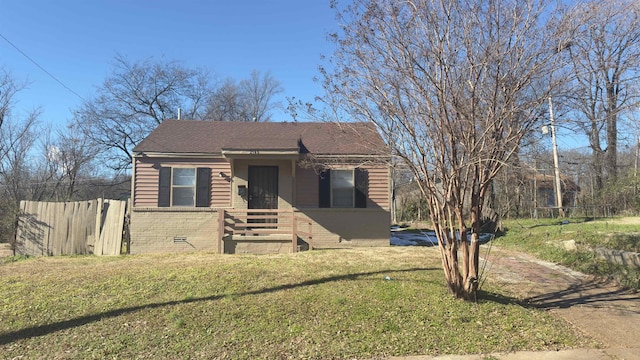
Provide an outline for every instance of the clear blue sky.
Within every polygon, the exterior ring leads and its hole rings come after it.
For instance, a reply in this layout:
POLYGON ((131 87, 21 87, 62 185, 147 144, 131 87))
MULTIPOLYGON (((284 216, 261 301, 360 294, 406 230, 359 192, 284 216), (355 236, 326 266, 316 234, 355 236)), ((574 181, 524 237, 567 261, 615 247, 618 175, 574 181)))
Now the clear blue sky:
MULTIPOLYGON (((238 80, 248 77, 253 68, 262 72, 270 71, 282 84, 285 90, 278 100, 293 96, 307 102, 322 93, 321 86, 313 81, 323 55, 330 55, 333 47, 326 39, 326 33, 336 30, 337 25, 328 0, 210 0, 137 1, 129 0, 0 0, 0 33, 41 66, 82 97, 90 98, 110 72, 115 54, 121 54, 133 61, 151 57, 181 61, 186 67, 205 67, 221 77, 231 77, 238 80)), ((30 80, 30 86, 18 95, 16 110, 23 111, 37 107, 43 108, 42 122, 54 124, 65 124, 71 117, 71 111, 81 103, 81 99, 60 85, 0 37, 0 66, 11 72, 17 80, 30 80)), ((291 120, 282 112, 274 112, 274 120, 291 120)))

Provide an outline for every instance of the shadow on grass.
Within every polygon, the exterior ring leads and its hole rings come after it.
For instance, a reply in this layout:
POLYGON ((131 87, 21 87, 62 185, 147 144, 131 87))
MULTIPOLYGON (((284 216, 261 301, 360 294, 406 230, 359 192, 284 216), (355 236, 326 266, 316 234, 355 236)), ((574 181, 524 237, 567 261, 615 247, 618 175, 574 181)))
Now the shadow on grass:
POLYGON ((238 297, 252 295, 266 294, 286 290, 310 286, 339 281, 350 281, 355 280, 361 277, 386 274, 391 273, 442 270, 439 268, 409 268, 411 269, 391 270, 384 270, 371 272, 341 275, 318 279, 310 280, 292 284, 285 284, 277 286, 234 294, 222 294, 203 297, 148 304, 119 309, 108 311, 44 325, 35 326, 3 334, 0 334, 0 345, 8 344, 18 340, 47 335, 56 332, 84 325, 106 319, 142 310, 152 309, 182 304, 187 304, 207 301, 218 300, 230 296, 238 297))
MULTIPOLYGON (((533 229, 543 227, 557 228, 561 226, 572 224, 581 224, 591 222, 595 220, 594 218, 570 218, 566 219, 552 220, 547 221, 546 222, 544 218, 542 221, 532 225, 527 225, 521 224, 516 218, 513 222, 518 226, 513 226, 517 229, 533 229), (567 224, 563 222, 568 221, 567 224)), ((510 229, 504 225, 503 227, 495 232, 495 237, 498 238, 508 235, 510 229)))
MULTIPOLYGON (((510 274, 517 274, 519 277, 507 282, 517 287, 514 293, 522 292, 531 295, 521 300, 514 300, 512 302, 528 308, 546 309, 562 309, 576 307, 604 308, 620 310, 630 314, 640 315, 640 293, 631 289, 627 289, 606 278, 569 276, 562 270, 539 262, 535 257, 527 256, 517 256, 518 251, 500 252, 494 252, 487 262, 497 268, 497 273, 510 274)), ((494 299, 494 295, 489 293, 487 297, 493 301, 502 303, 501 295, 494 299)), ((496 283, 500 284, 502 280, 498 279, 496 283)), ((588 260, 579 260, 585 262, 588 260)))
POLYGON ((564 225, 577 224, 582 224, 591 222, 595 220, 594 218, 564 218, 562 219, 543 221, 530 226, 522 225, 516 219, 516 222, 521 228, 532 229, 540 227, 555 227, 564 225))
POLYGON ((567 308, 586 305, 596 308, 615 308, 632 313, 640 314, 640 293, 634 292, 630 290, 612 286, 607 280, 595 281, 583 282, 572 285, 563 290, 546 293, 525 299, 527 306, 544 309, 567 308), (619 302, 624 302, 633 306, 628 306, 620 305, 619 302))
POLYGON ((515 298, 509 297, 498 293, 490 292, 480 289, 477 295, 477 302, 480 303, 488 303, 486 302, 498 303, 502 305, 514 305, 527 306, 515 298))

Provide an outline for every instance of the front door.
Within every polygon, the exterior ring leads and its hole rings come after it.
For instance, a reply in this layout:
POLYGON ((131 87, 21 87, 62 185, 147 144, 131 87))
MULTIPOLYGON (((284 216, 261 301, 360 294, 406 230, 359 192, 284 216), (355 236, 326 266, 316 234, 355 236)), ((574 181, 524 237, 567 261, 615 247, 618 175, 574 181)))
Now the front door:
POLYGON ((248 171, 248 186, 249 188, 248 209, 278 209, 278 166, 249 166, 248 171))

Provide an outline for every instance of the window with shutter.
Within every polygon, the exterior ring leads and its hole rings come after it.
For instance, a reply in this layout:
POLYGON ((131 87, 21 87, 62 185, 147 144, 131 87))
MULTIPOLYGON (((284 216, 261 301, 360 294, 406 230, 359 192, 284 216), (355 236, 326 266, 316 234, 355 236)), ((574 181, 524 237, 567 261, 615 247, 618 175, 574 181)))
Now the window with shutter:
POLYGON ((211 179, 211 168, 160 167, 159 176, 158 207, 167 207, 171 206, 180 207, 210 207, 211 179))
POLYGON ((211 191, 211 168, 197 168, 197 175, 196 198, 196 207, 210 207, 211 191))
POLYGON ((331 170, 331 204, 335 208, 354 208, 354 170, 331 170))
POLYGON ((327 208, 331 207, 331 187, 330 176, 331 170, 327 170, 320 173, 319 178, 319 208, 327 208))
POLYGON ((161 167, 159 173, 159 184, 158 203, 158 207, 169 207, 171 204, 171 167, 161 167))
POLYGON ((368 180, 368 172, 364 169, 356 168, 354 169, 335 169, 322 171, 319 176, 319 208, 367 208, 368 180))
POLYGON ((354 172, 355 180, 355 208, 367 208, 368 181, 368 173, 366 169, 356 168, 354 172))
POLYGON ((196 168, 173 168, 172 179, 172 198, 171 202, 172 206, 188 206, 186 207, 194 206, 195 202, 196 168))

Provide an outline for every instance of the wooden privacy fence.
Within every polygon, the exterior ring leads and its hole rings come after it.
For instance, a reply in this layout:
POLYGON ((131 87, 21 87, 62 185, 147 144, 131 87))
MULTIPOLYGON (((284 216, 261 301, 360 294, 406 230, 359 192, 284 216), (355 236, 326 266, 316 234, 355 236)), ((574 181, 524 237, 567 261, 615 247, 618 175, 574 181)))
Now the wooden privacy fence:
POLYGON ((121 251, 124 225, 127 205, 126 201, 96 199, 88 201, 70 202, 45 202, 21 201, 16 238, 15 253, 20 255, 39 256, 72 255, 77 254, 118 255, 121 251))

